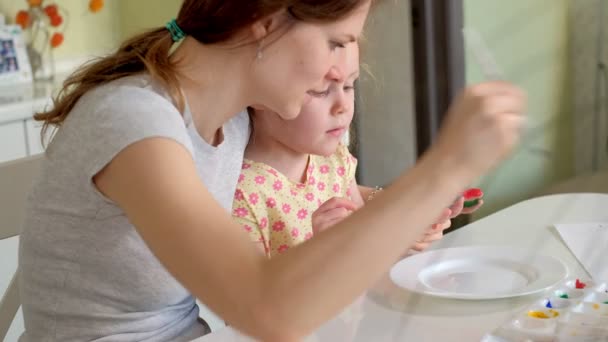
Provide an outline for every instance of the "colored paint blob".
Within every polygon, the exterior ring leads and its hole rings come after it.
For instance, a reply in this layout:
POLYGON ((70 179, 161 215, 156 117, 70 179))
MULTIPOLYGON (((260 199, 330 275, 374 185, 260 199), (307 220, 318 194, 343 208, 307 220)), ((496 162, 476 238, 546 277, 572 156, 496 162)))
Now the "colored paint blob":
POLYGON ((474 199, 476 200, 466 201, 464 203, 464 208, 468 208, 473 207, 479 204, 480 200, 478 199, 474 199))
POLYGON ((579 280, 580 279, 576 279, 575 284, 575 288, 578 289, 584 289, 587 285, 579 280))
POLYGON ((545 306, 548 308, 553 308, 553 307, 550 300, 548 300, 545 306))
POLYGON ((550 310, 548 311, 551 316, 547 315, 548 314, 542 311, 529 311, 528 314, 529 317, 544 319, 552 318, 555 317, 559 316, 559 312, 558 312, 554 310, 550 310))
POLYGON ((472 188, 467 190, 466 190, 463 195, 466 201, 467 200, 483 197, 483 192, 481 189, 477 188, 472 188))

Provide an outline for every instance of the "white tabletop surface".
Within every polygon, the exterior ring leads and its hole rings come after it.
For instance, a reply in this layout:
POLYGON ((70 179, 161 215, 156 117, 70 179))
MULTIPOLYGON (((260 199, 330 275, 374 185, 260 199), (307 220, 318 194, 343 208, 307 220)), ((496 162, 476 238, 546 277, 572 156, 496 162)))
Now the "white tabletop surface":
MULTIPOLYGON (((380 281, 377 286, 337 317, 322 327, 305 341, 333 342, 338 341, 375 341, 479 341, 485 333, 492 331, 536 298, 535 296, 513 299, 474 301, 443 299, 414 294, 398 288, 386 278, 380 281)), ((571 276, 584 277, 589 276, 563 243, 552 225, 558 223, 608 222, 608 194, 567 194, 537 198, 517 204, 471 224, 447 236, 432 248, 480 245, 505 245, 521 247, 530 252, 530 258, 539 253, 557 257, 567 265, 571 276)), ((230 328, 226 328, 195 340, 197 342, 227 342, 250 341, 230 328)))

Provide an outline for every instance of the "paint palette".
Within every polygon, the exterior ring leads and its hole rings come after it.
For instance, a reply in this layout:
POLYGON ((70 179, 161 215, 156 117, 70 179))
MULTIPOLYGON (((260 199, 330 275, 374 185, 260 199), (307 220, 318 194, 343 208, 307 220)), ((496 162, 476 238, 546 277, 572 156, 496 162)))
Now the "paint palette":
POLYGON ((497 329, 483 337, 482 342, 522 342, 527 341, 550 342, 575 342, 608 341, 608 283, 597 284, 590 280, 574 279, 568 279, 548 291, 545 297, 532 303, 524 310, 497 329))

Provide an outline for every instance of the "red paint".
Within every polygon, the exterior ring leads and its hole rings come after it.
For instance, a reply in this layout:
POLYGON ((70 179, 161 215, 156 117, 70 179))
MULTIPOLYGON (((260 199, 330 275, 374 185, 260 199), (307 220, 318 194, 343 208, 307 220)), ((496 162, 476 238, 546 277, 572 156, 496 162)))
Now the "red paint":
POLYGON ((481 189, 477 188, 473 188, 466 190, 463 195, 466 201, 473 199, 481 198, 483 196, 483 192, 481 189))
POLYGON ((576 279, 575 284, 576 289, 584 289, 587 285, 579 280, 580 279, 576 279))

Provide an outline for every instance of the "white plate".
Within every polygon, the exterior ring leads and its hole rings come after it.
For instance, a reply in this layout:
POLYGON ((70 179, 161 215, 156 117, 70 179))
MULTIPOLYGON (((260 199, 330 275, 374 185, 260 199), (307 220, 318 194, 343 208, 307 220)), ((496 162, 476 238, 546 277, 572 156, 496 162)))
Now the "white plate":
POLYGON ((561 261, 553 257, 535 254, 528 250, 511 247, 497 246, 485 246, 483 247, 465 247, 449 248, 425 252, 405 258, 393 266, 390 272, 390 278, 398 286, 414 292, 441 297, 461 299, 472 299, 476 300, 505 298, 528 295, 543 291, 555 285, 566 277, 568 273, 567 268, 561 261))

